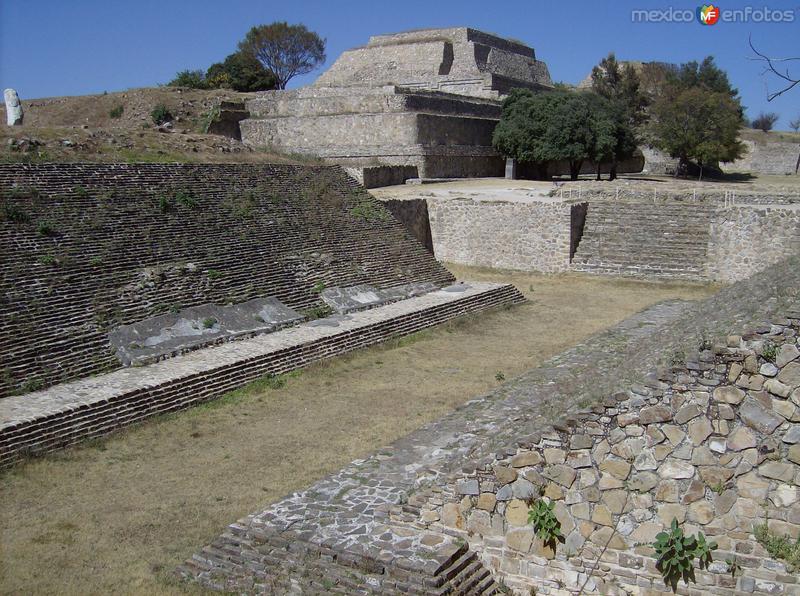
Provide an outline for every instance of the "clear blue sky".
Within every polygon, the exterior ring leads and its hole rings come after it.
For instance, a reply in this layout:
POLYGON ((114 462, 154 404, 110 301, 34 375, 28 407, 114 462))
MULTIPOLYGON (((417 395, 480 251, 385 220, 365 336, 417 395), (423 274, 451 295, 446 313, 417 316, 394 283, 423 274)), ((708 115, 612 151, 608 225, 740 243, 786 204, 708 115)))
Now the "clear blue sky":
MULTIPOLYGON (((613 50, 619 59, 682 62, 712 54, 738 87, 750 117, 763 110, 781 113, 778 128, 787 128, 789 120, 800 115, 800 88, 768 104, 760 65, 748 59, 747 37, 751 33, 757 47, 774 56, 800 56, 800 0, 749 3, 754 8, 794 9, 796 18, 794 23, 719 23, 710 27, 696 23, 632 23, 631 9, 694 9, 701 3, 673 2, 581 1, 557 2, 501 0, 409 0, 389 1, 283 0, 0 0, 0 88, 15 87, 23 98, 87 94, 167 83, 178 70, 204 68, 235 50, 237 43, 251 26, 278 20, 304 24, 327 39, 328 65, 345 49, 366 43, 371 34, 394 32, 413 28, 469 26, 526 41, 548 65, 554 81, 578 83, 603 56, 613 50)), ((749 5, 743 2, 724 2, 722 9, 742 8, 749 5)), ((293 85, 310 83, 317 73, 295 80, 293 85)), ((800 61, 793 70, 800 72, 800 61)))

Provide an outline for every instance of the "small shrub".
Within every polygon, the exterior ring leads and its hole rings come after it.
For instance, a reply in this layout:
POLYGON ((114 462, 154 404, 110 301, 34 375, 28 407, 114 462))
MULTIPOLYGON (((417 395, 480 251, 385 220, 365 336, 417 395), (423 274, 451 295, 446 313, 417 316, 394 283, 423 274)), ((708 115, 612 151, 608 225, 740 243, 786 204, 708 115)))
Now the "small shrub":
POLYGON ((326 304, 302 310, 301 313, 303 315, 309 320, 313 320, 326 317, 332 313, 332 309, 326 304))
POLYGON ((38 260, 41 264, 49 266, 57 265, 58 262, 54 255, 50 254, 41 255, 38 260))
POLYGON ((124 111, 124 107, 122 105, 118 105, 111 109, 109 113, 109 117, 113 119, 118 119, 123 115, 124 111))
POLYGON ((53 237, 58 234, 57 230, 54 225, 47 221, 40 221, 37 225, 37 234, 43 237, 53 237))
POLYGON ((87 189, 82 186, 78 185, 78 186, 73 187, 72 191, 75 196, 79 198, 84 198, 88 197, 89 193, 87 189))
POLYGON ((220 113, 220 106, 213 106, 210 110, 206 112, 200 117, 199 124, 199 132, 204 134, 208 133, 209 128, 212 123, 219 117, 220 113))
POLYGON ((779 115, 775 113, 761 113, 751 121, 752 128, 767 132, 771 130, 779 118, 779 115))
POLYGON ((158 209, 162 214, 166 214, 172 211, 172 205, 168 197, 164 195, 158 196, 158 209))
POLYGON ((175 192, 174 197, 175 202, 181 205, 190 209, 196 208, 198 204, 197 200, 187 192, 182 190, 180 190, 175 192))
POLYGON ((12 203, 5 202, 0 210, 0 215, 3 220, 15 223, 26 223, 30 219, 27 213, 20 207, 12 203))
POLYGON ((312 289, 313 292, 318 294, 325 290, 326 286, 324 282, 320 281, 317 281, 314 285, 312 289))
POLYGON ((379 220, 382 221, 388 219, 388 212, 377 204, 377 201, 366 198, 359 198, 357 202, 350 210, 350 214, 356 217, 369 221, 379 220))
POLYGON ((44 383, 38 379, 29 379, 24 382, 21 388, 21 393, 29 393, 34 392, 40 390, 44 387, 44 383))
POLYGON ((499 382, 501 382, 505 380, 505 376, 503 372, 502 371, 498 371, 495 375, 495 380, 499 382))
POLYGON ((555 551, 558 542, 565 543, 565 539, 561 531, 561 525, 554 512, 555 501, 546 502, 544 499, 539 499, 529 508, 528 515, 528 523, 532 524, 535 532, 545 545, 549 546, 555 551))
POLYGON ((209 269, 207 272, 207 277, 212 280, 218 279, 218 278, 222 277, 222 273, 218 270, 214 269, 209 269))
POLYGON ((652 545, 655 551, 657 561, 656 568, 662 575, 665 585, 669 585, 674 593, 677 589, 678 580, 682 579, 687 586, 689 581, 695 583, 694 560, 697 556, 700 569, 706 569, 712 561, 711 552, 717 548, 717 544, 713 542, 706 542, 704 535, 700 532, 695 536, 685 536, 683 530, 679 526, 677 520, 673 518, 669 531, 660 533, 656 536, 656 540, 652 545))
POLYGON ((89 259, 89 265, 93 266, 97 266, 102 265, 103 261, 102 257, 98 255, 93 257, 89 259))
POLYGON ((229 210, 234 217, 241 219, 251 218, 255 213, 258 203, 255 194, 251 189, 240 194, 233 194, 229 195, 223 200, 222 205, 225 209, 229 210))
POLYGON ((217 319, 213 317, 208 317, 203 320, 203 327, 206 329, 210 329, 214 327, 217 323, 217 319))
POLYGON ((754 535, 756 539, 767 551, 772 558, 780 559, 786 562, 788 571, 792 573, 800 569, 800 536, 794 541, 790 536, 786 535, 781 536, 769 529, 767 518, 763 524, 754 525, 754 535))
POLYGON ((761 353, 762 357, 766 360, 770 362, 774 363, 777 357, 778 351, 777 345, 772 342, 768 341, 763 345, 761 353))
POLYGON ((741 567, 738 563, 735 556, 726 558, 725 562, 727 566, 727 570, 734 579, 737 573, 741 571, 741 567))
POLYGON ((151 117, 153 121, 156 125, 159 125, 174 119, 168 108, 163 104, 157 104, 151 112, 151 117))

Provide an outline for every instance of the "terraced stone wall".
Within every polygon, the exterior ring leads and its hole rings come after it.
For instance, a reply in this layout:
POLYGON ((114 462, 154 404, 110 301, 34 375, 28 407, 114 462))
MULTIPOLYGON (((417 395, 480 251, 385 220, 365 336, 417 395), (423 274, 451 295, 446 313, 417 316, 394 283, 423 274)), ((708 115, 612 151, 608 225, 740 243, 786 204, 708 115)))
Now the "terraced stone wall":
POLYGON ((575 418, 572 425, 559 424, 527 439, 525 446, 474 465, 465 461, 465 473, 421 506, 420 526, 463 538, 497 578, 523 595, 533 586, 537 594, 644 594, 671 593, 657 568, 652 542, 675 518, 688 536, 701 532, 718 546, 707 569, 695 568, 696 583, 680 584, 680 594, 800 594, 800 558, 785 558, 765 548, 764 532, 793 546, 800 535, 800 310, 795 309, 744 336, 728 336, 726 345, 704 346, 696 360, 675 364, 655 381, 608 396, 599 404, 575 418), (545 544, 528 519, 529 505, 540 499, 553 504, 564 542, 545 544))
POLYGON ((0 165, 0 312, 3 330, 0 339, 0 396, 39 389, 51 384, 117 368, 120 364, 109 348, 107 333, 116 327, 189 306, 237 303, 269 295, 299 311, 323 307, 318 288, 368 283, 379 288, 414 282, 448 283, 454 278, 377 202, 339 167, 310 167, 287 165, 90 164, 0 165))

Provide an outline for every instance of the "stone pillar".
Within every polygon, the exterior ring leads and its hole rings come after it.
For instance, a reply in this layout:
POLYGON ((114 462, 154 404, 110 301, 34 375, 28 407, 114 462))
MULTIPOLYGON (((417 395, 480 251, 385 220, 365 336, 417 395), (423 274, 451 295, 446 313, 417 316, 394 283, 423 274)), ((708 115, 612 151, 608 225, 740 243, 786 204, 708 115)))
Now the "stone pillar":
POLYGON ((17 93, 14 89, 5 89, 4 94, 7 118, 7 125, 9 126, 22 125, 23 119, 23 110, 17 93))
POLYGON ((511 158, 507 158, 505 168, 505 179, 517 179, 517 164, 515 159, 511 158))

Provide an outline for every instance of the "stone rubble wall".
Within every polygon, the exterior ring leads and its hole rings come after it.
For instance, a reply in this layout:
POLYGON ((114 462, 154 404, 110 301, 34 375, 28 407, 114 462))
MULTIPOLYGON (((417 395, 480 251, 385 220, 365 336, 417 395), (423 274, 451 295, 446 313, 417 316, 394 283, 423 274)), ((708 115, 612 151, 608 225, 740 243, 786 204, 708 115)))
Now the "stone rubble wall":
POLYGON ((800 204, 784 206, 737 206, 719 210, 711 222, 708 250, 707 276, 712 279, 727 282, 745 278, 762 269, 767 265, 775 263, 792 254, 800 254, 800 204))
POLYGON ((697 583, 678 589, 681 594, 800 594, 800 571, 772 558, 754 536, 754 527, 766 519, 771 532, 797 540, 800 533, 800 313, 797 309, 743 336, 729 336, 726 343, 700 352, 695 359, 663 371, 656 382, 631 386, 629 391, 609 395, 588 412, 577 416, 572 426, 557 425, 529 439, 526 447, 500 453, 488 462, 464 463, 464 469, 476 469, 455 479, 439 492, 430 492, 422 502, 418 526, 463 538, 497 578, 523 595, 533 586, 538 594, 669 594, 658 571, 651 543, 676 518, 688 535, 702 532, 719 546, 708 570, 695 569, 697 583), (528 520, 529 503, 540 498, 553 502, 565 541, 554 549, 538 538, 528 520), (741 569, 733 576, 724 560, 734 557, 741 569))
POLYGON ((449 199, 427 198, 435 255, 439 260, 468 265, 506 269, 531 270, 547 272, 559 272, 568 270, 570 261, 572 206, 567 201, 539 202, 480 201, 467 198, 449 199))
POLYGON ((231 304, 271 295, 296 311, 323 306, 314 284, 343 287, 366 283, 383 288, 414 282, 450 283, 454 278, 378 203, 340 168, 272 165, 105 164, 38 164, 34 165, 0 165, 0 197, 4 215, 0 221, 0 315, 4 324, 0 341, 0 396, 119 368, 106 336, 111 329, 173 310, 210 303, 231 304), (179 191, 192 200, 184 206, 175 197, 179 191))

